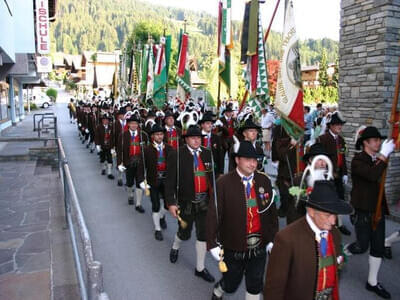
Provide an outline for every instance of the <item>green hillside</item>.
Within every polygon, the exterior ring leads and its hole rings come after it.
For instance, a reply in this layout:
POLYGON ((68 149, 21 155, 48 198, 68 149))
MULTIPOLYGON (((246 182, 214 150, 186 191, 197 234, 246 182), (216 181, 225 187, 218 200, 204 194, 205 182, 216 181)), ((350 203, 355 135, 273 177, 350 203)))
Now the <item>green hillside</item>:
MULTIPOLYGON (((81 53, 85 50, 109 51, 131 47, 132 40, 146 42, 147 38, 147 28, 153 35, 153 39, 157 42, 164 30, 172 36, 172 59, 170 68, 169 83, 170 87, 175 86, 176 62, 179 30, 183 28, 185 18, 187 22, 187 31, 190 35, 189 48, 189 54, 195 57, 201 75, 208 83, 207 89, 215 100, 218 87, 218 61, 216 55, 216 42, 217 18, 207 13, 160 6, 155 6, 148 3, 134 0, 64 0, 58 2, 58 17, 51 28, 52 40, 52 52, 61 51, 65 53, 76 54, 81 53)), ((303 65, 310 65, 320 61, 323 49, 327 50, 327 62, 336 62, 338 50, 338 43, 330 39, 314 40, 300 41, 301 60, 303 65)), ((234 21, 233 28, 235 46, 231 54, 232 58, 232 76, 231 83, 232 87, 231 96, 241 98, 244 91, 244 83, 242 77, 242 67, 239 63, 240 49, 241 21, 234 21)), ((282 41, 281 33, 271 32, 267 41, 266 51, 269 60, 278 60, 282 41)), ((221 88, 221 98, 228 97, 226 90, 221 88)))
MULTIPOLYGON (((161 30, 166 29, 167 33, 172 34, 175 42, 178 35, 179 29, 183 27, 183 19, 189 20, 187 30, 191 35, 190 53, 197 58, 201 67, 209 55, 214 55, 216 47, 216 35, 217 19, 209 14, 174 8, 153 5, 134 0, 66 0, 58 2, 58 17, 51 29, 53 37, 52 50, 75 54, 80 53, 84 50, 91 50, 110 51, 118 48, 122 48, 137 23, 144 21, 152 24, 161 30)), ((301 48, 302 64, 310 65, 320 60, 323 47, 327 50, 329 62, 334 62, 337 56, 338 48, 338 43, 329 39, 301 41, 301 48)), ((280 33, 272 32, 267 43, 267 51, 269 59, 277 59, 280 50, 281 38, 280 33)), ((240 22, 234 22, 234 37, 238 44, 240 38, 240 22)))

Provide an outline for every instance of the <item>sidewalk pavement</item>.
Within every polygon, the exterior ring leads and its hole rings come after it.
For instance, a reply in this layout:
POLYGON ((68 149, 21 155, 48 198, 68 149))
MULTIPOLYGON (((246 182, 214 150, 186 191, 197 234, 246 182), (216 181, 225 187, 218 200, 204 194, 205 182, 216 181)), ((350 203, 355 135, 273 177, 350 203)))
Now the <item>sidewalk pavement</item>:
MULTIPOLYGON (((64 229, 65 222, 63 198, 63 192, 59 176, 57 162, 41 159, 32 160, 28 154, 30 147, 43 146, 43 143, 23 143, 9 142, 0 144, 0 157, 7 158, 0 161, 0 300, 44 300, 79 299, 79 289, 77 283, 70 239, 68 230, 64 229)), ((37 137, 37 132, 33 132, 33 126, 32 115, 28 115, 21 123, 2 132, 2 136, 15 137, 37 137)))

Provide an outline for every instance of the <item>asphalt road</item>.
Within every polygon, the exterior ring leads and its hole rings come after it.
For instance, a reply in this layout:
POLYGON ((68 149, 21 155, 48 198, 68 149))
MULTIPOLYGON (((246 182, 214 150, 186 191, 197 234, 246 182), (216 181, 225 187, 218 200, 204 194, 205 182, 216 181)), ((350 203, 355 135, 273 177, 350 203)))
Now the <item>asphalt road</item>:
MULTIPOLYGON (((100 163, 96 154, 91 154, 81 143, 77 135, 76 125, 70 124, 65 101, 67 94, 60 93, 60 103, 53 109, 57 112, 59 130, 69 163, 73 179, 93 242, 95 258, 103 264, 104 282, 104 288, 112 300, 150 299, 154 300, 161 299, 194 299, 210 299, 213 285, 194 276, 195 258, 194 238, 182 244, 177 264, 170 264, 169 259, 169 253, 177 226, 176 222, 171 216, 167 217, 168 229, 164 231, 164 241, 160 242, 154 239, 150 200, 145 196, 143 203, 146 210, 146 214, 140 214, 127 204, 127 194, 123 187, 118 187, 115 180, 110 180, 105 176, 100 176, 100 163)), ((368 254, 349 257, 349 261, 342 275, 340 287, 341 299, 380 299, 364 289, 367 277, 368 267, 368 254)), ((390 261, 384 261, 379 276, 379 280, 392 294, 392 299, 400 299, 400 245, 395 245, 393 249, 394 259, 390 261)), ((207 253, 206 266, 218 280, 220 276, 216 262, 207 253)), ((386 232, 389 234, 400 227, 400 225, 390 221, 386 221, 386 232)), ((225 298, 232 299, 244 299, 243 281, 241 288, 233 295, 225 298)), ((345 242, 351 242, 355 237, 353 232, 351 238, 345 238, 345 242)), ((347 217, 345 221, 349 229, 353 229, 349 222, 347 217)), ((284 221, 280 219, 281 227, 285 226, 284 221)), ((307 276, 307 270, 304 270, 304 276, 307 276)))

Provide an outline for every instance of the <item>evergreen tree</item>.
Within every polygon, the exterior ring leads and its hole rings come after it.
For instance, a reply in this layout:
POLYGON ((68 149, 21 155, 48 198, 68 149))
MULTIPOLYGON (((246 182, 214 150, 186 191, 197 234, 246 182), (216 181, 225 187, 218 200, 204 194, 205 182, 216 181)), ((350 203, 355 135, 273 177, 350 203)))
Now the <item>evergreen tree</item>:
POLYGON ((325 49, 322 50, 321 60, 319 66, 319 74, 318 79, 321 87, 327 87, 329 84, 329 80, 327 72, 328 65, 327 60, 327 53, 325 49))

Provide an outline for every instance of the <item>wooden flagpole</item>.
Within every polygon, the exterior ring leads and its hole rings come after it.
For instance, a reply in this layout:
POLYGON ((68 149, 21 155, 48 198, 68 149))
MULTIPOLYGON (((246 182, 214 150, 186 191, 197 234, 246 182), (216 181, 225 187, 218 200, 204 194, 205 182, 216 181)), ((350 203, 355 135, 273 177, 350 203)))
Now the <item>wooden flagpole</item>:
MULTIPOLYGON (((385 183, 386 179, 388 166, 383 173, 380 182, 380 187, 379 191, 378 198, 372 224, 373 230, 375 230, 382 216, 382 205, 385 187, 385 183)), ((389 130, 388 139, 391 139, 393 134, 393 128, 396 121, 396 114, 399 97, 400 83, 400 58, 399 63, 398 70, 397 79, 395 87, 394 96, 392 104, 391 114, 389 122, 389 130)), ((389 156, 386 162, 389 163, 389 156)))

